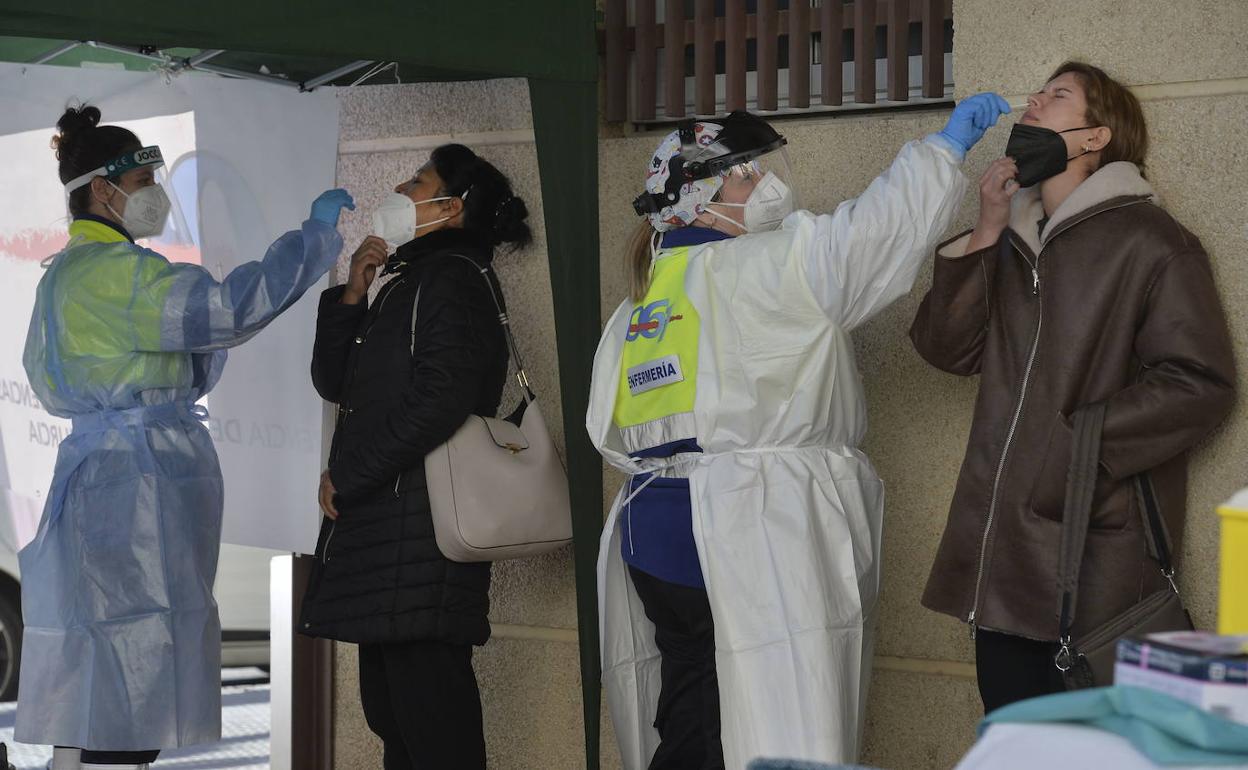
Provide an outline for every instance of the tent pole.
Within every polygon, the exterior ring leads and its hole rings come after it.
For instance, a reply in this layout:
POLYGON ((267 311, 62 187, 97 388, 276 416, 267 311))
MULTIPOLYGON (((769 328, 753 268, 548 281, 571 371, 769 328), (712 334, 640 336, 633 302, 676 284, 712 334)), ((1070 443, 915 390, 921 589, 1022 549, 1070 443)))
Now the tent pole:
POLYGON ((77 41, 70 41, 46 52, 28 63, 37 64, 45 64, 54 59, 78 47, 81 43, 77 41))
MULTIPOLYGON (((95 48, 120 53, 161 63, 171 62, 170 58, 152 53, 145 49, 137 47, 118 45, 97 41, 86 41, 86 45, 95 48)), ((150 50, 155 51, 158 49, 151 49, 150 50)))
MULTIPOLYGON (((154 62, 171 64, 177 70, 195 69, 221 75, 244 78, 297 87, 304 92, 310 91, 344 76, 373 65, 374 60, 357 60, 311 79, 301 84, 260 73, 251 73, 220 66, 207 64, 209 60, 225 53, 224 49, 207 50, 179 62, 161 54, 158 49, 147 49, 95 41, 85 41, 88 46, 149 60, 154 62)), ((46 52, 30 63, 43 64, 79 46, 81 42, 71 41, 46 52)))
POLYGON ((369 61, 362 60, 352 62, 320 76, 311 79, 307 81, 300 86, 300 91, 310 91, 320 86, 331 82, 341 77, 364 68, 372 65, 375 61, 367 60, 369 61))
MULTIPOLYGON (((150 53, 148 49, 118 45, 96 41, 87 41, 86 45, 160 63, 167 63, 177 67, 179 71, 191 69, 227 76, 270 83, 287 87, 298 88, 299 84, 290 80, 260 73, 253 73, 206 63, 210 59, 221 54, 224 50, 205 51, 193 57, 179 61, 156 53, 150 53), (190 62, 198 58, 200 62, 191 67, 190 62)), ((154 51, 159 49, 149 49, 154 51)))
POLYGON ((224 49, 213 49, 204 51, 185 60, 185 66, 189 68, 194 68, 226 52, 224 49))
POLYGON ((299 88, 299 83, 284 78, 258 73, 253 73, 211 64, 201 64, 194 67, 195 70, 217 74, 225 76, 258 81, 294 88, 299 88))
POLYGON ((597 82, 557 82, 529 78, 529 82, 546 230, 549 268, 554 309, 561 396, 565 424, 566 458, 573 520, 573 556, 577 605, 586 770, 599 770, 601 682, 596 574, 599 539, 603 524, 603 488, 602 461, 582 423, 588 408, 592 366, 601 328, 599 253, 597 82))

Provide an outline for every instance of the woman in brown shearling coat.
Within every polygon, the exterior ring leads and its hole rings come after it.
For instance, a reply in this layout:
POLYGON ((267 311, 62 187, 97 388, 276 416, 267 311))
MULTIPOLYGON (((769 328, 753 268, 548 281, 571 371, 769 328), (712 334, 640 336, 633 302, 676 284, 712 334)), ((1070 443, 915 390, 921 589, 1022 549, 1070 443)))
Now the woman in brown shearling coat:
POLYGON ((979 685, 986 712, 1014 701, 1063 689, 1053 660, 1058 636, 1058 557, 1073 412, 1094 402, 1107 404, 1097 483, 1080 584, 1074 639, 1122 612, 1167 583, 1147 549, 1134 484, 1141 474, 1154 488, 1176 552, 1183 532, 1187 452, 1224 419, 1233 404, 1235 375, 1226 323, 1206 255, 1199 241, 1162 209, 1141 171, 1147 146, 1147 130, 1138 102, 1127 89, 1093 66, 1067 62, 1032 97, 1020 122, 1043 140, 1025 142, 1029 130, 1016 127, 1008 156, 993 163, 981 181, 978 226, 938 249, 932 287, 918 311, 910 334, 920 355, 942 371, 982 376, 970 438, 947 524, 923 598, 924 605, 968 622, 975 640, 979 685))

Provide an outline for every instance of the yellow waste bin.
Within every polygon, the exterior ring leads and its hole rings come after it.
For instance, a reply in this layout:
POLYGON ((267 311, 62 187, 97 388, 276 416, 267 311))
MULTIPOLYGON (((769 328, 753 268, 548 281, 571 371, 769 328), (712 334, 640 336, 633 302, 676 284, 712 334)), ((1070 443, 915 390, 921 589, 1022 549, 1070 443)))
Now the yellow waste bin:
POLYGON ((1218 632, 1223 635, 1233 635, 1248 634, 1248 487, 1238 493, 1218 509, 1221 519, 1221 539, 1218 632))

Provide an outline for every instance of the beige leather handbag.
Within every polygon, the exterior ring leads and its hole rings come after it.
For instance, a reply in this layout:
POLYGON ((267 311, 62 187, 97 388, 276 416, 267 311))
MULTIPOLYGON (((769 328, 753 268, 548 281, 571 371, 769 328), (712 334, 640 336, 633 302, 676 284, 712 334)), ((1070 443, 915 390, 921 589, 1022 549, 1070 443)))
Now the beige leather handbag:
MULTIPOLYGON (((524 402, 508 420, 470 415, 451 439, 425 456, 425 470, 437 546, 448 559, 459 562, 482 562, 529 557, 552 551, 572 541, 570 505, 566 473, 557 453, 530 385, 506 314, 489 278, 489 269, 462 255, 453 255, 472 263, 488 284, 515 364, 524 402)), ((417 314, 421 295, 418 289, 412 312, 412 349, 414 355, 417 314)))

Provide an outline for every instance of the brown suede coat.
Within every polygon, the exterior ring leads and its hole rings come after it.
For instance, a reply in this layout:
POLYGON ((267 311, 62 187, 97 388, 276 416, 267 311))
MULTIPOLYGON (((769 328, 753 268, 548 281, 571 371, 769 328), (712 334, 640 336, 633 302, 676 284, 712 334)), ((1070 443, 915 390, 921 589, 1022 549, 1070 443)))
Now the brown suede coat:
POLYGON ((980 627, 1041 640, 1058 638, 1057 566, 1066 477, 1071 453, 1071 414, 1084 404, 1107 402, 1099 477, 1081 577, 1075 638, 1126 609, 1165 583, 1156 563, 1148 556, 1133 478, 1143 473, 1152 480, 1177 553, 1185 515, 1186 453, 1224 419, 1233 404, 1235 373, 1227 328, 1207 257, 1198 240, 1157 205, 1151 188, 1131 163, 1108 164, 1083 183, 1040 229, 1043 213, 1037 187, 1016 194, 1009 227, 996 245, 967 254, 967 234, 938 248, 933 283, 914 320, 910 335, 919 353, 934 366, 957 375, 981 375, 970 439, 945 530, 922 604, 980 627))

